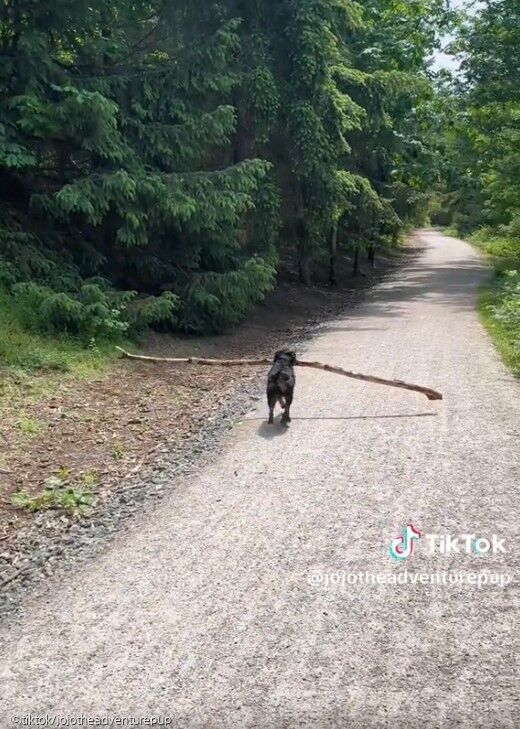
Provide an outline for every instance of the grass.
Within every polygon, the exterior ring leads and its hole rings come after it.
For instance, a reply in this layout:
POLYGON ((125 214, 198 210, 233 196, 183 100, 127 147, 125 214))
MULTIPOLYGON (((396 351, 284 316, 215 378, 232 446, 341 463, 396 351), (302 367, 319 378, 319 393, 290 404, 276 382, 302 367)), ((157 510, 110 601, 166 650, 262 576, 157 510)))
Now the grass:
POLYGON ((441 232, 445 235, 449 237, 460 238, 462 237, 457 228, 453 227, 441 227, 441 232))
POLYGON ((63 336, 45 336, 27 331, 20 323, 13 299, 6 291, 0 288, 0 414, 8 405, 21 399, 25 403, 38 401, 42 397, 52 394, 63 382, 64 378, 92 379, 104 373, 117 357, 113 342, 96 342, 87 347, 77 340, 63 336))
POLYGON ((497 320, 492 312, 497 305, 500 305, 502 296, 498 287, 496 290, 488 290, 483 293, 480 300, 480 310, 482 319, 487 329, 491 335, 500 354, 504 362, 512 371, 515 375, 520 376, 520 348, 518 336, 511 328, 502 322, 497 320))
POLYGON ((469 241, 485 253, 493 266, 494 276, 489 284, 482 293, 480 299, 480 311, 483 322, 493 339, 504 362, 516 375, 520 377, 520 239, 500 236, 488 229, 482 229, 469 237, 469 241))
POLYGON ((20 369, 27 372, 41 370, 64 372, 71 372, 80 377, 87 377, 105 367, 108 361, 115 358, 113 343, 97 343, 95 347, 87 348, 77 341, 66 337, 48 337, 26 331, 19 322, 12 297, 4 291, 0 291, 0 365, 13 369, 20 369))
POLYGON ((41 432, 42 428, 42 424, 37 420, 33 418, 27 417, 23 417, 18 421, 18 426, 20 430, 24 435, 28 437, 32 437, 37 435, 41 432))

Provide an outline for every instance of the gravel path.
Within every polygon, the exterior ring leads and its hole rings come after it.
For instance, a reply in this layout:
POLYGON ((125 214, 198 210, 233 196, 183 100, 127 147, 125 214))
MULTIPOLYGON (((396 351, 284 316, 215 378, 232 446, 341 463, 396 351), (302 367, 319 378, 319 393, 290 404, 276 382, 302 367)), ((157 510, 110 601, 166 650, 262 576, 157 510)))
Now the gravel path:
POLYGON ((345 380, 313 371, 300 370, 291 428, 266 427, 264 402, 229 434, 220 455, 131 523, 101 553, 42 598, 27 598, 23 612, 0 632, 0 695, 5 727, 11 715, 169 716, 175 727, 218 729, 305 727, 499 729, 520 726, 518 694, 518 569, 520 388, 500 363, 475 311, 476 290, 487 274, 484 265, 469 245, 431 232, 421 233, 426 249, 415 263, 375 289, 349 317, 332 322, 305 349, 306 356, 360 371, 417 382, 443 391, 444 403, 429 403, 419 395, 345 380), (491 556, 430 554, 424 538, 407 562, 392 561, 387 548, 408 521, 427 533, 505 538, 506 553, 491 556), (404 575, 408 573, 498 573, 515 578, 510 585, 424 584, 343 584, 345 573, 404 575))

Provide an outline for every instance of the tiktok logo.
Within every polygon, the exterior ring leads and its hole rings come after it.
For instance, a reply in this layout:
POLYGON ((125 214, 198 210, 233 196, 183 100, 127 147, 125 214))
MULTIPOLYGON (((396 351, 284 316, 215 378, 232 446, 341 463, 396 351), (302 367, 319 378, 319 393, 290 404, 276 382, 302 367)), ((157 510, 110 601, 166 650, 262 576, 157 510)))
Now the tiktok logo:
POLYGON ((408 558, 413 553, 415 541, 417 541, 423 536, 422 533, 411 524, 408 524, 405 529, 402 537, 392 540, 389 552, 390 556, 395 560, 402 561, 408 558))

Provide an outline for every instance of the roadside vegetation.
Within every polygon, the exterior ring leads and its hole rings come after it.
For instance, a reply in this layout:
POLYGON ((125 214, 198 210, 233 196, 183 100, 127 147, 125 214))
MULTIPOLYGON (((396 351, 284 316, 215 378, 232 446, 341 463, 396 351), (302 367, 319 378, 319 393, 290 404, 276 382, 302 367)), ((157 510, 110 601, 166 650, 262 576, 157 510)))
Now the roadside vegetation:
MULTIPOLYGON (((27 327, 20 309, 9 293, 3 290, 0 295, 0 417, 5 418, 10 412, 12 419, 17 412, 24 410, 45 397, 51 397, 65 388, 67 381, 95 380, 107 373, 117 354, 111 341, 92 341, 91 346, 65 333, 44 334, 27 327)), ((22 417, 17 420, 20 432, 34 430, 30 421, 22 417)))
POLYGON ((438 148, 443 160, 442 183, 437 188, 433 204, 432 222, 443 227, 449 234, 465 238, 476 245, 487 254, 494 268, 494 277, 482 298, 481 307, 483 318, 505 361, 515 373, 520 374, 520 65, 518 53, 520 46, 520 5, 514 0, 488 0, 467 16, 461 15, 457 37, 451 49, 460 62, 461 72, 456 78, 443 74, 438 80, 438 148))
POLYGON ((71 471, 64 466, 56 474, 46 479, 43 490, 35 495, 24 491, 18 491, 11 496, 11 502, 15 506, 33 513, 46 510, 61 509, 69 512, 75 516, 85 516, 93 505, 93 498, 89 488, 96 483, 91 473, 84 474, 79 484, 71 485, 71 471))
POLYGON ((403 230, 426 217, 433 160, 428 141, 428 117, 434 94, 428 60, 452 17, 442 0, 411 2, 321 0, 303 6, 299 0, 283 0, 274 7, 228 0, 166 3, 161 0, 98 2, 63 0, 5 0, 0 13, 0 286, 0 364, 29 369, 75 369, 82 351, 88 367, 100 360, 105 343, 139 335, 151 329, 196 334, 219 332, 240 322, 274 288, 281 263, 289 262, 305 286, 313 284, 317 265, 327 264, 329 284, 337 284, 339 257, 349 254, 358 272, 361 252, 373 263, 377 248, 395 247, 403 230))
POLYGON ((476 245, 488 255, 494 268, 494 276, 488 288, 482 295, 480 305, 482 317, 488 329, 493 337, 504 360, 516 375, 520 375, 520 238, 514 238, 497 235, 492 231, 482 228, 469 237, 469 241, 476 245))
POLYGON ((87 376, 100 370, 113 354, 113 346, 107 342, 94 342, 89 346, 66 334, 45 334, 36 332, 27 327, 22 318, 20 309, 5 290, 0 292, 0 362, 7 367, 14 376, 36 371, 70 373, 80 376, 87 376))

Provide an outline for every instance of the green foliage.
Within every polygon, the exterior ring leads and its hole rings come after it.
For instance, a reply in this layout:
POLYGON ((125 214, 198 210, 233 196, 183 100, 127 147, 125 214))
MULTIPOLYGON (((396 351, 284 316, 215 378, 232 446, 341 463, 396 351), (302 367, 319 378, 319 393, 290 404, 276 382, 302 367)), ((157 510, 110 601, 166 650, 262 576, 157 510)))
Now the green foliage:
POLYGON ((505 271, 502 275, 497 276, 492 286, 483 296, 481 302, 481 310, 483 319, 499 350, 505 362, 515 374, 520 375, 520 270, 505 271))
POLYGON ((520 45, 520 7, 515 0, 489 0, 473 14, 464 18, 452 51, 458 54, 464 71, 464 77, 451 85, 442 84, 440 97, 444 103, 441 109, 446 124, 440 145, 446 161, 444 172, 444 224, 453 223, 465 235, 483 226, 489 226, 502 235, 518 237, 518 221, 520 217, 520 66, 517 50, 520 45))
POLYGON ((52 509, 64 510, 70 512, 76 516, 85 516, 90 510, 93 503, 93 497, 90 491, 83 487, 71 486, 69 482, 69 475, 63 470, 59 475, 52 476, 46 480, 44 489, 40 494, 32 495, 24 491, 15 492, 11 498, 13 505, 22 509, 26 509, 32 513, 52 509))
POLYGON ((78 336, 86 343, 93 338, 117 339, 128 331, 129 324, 121 318, 125 309, 125 304, 121 302, 121 296, 105 292, 98 286, 94 284, 82 286, 78 294, 71 294, 63 292, 56 292, 51 288, 30 282, 17 284, 12 289, 15 300, 18 304, 18 310, 21 321, 28 329, 36 332, 53 334, 64 333, 78 336))
MULTIPOLYGON (((116 339, 152 327, 162 330, 215 331, 237 323, 274 285, 279 251, 292 250, 304 281, 311 282, 312 262, 326 253, 331 227, 339 227, 339 244, 347 249, 363 240, 373 246, 394 244, 401 228, 423 215, 426 188, 436 164, 427 139, 432 94, 426 62, 449 18, 442 1, 372 0, 361 5, 351 0, 282 0, 274 4, 200 1, 83 3, 19 0, 8 0, 0 21, 0 173, 0 206, 8 213, 0 235, 0 285, 14 297, 19 323, 32 332, 73 337, 82 342, 116 339)), ((500 186, 498 177, 488 185, 500 186)))
POLYGON ((511 237, 499 233, 489 226, 480 228, 473 233, 467 240, 478 246, 493 258, 496 262, 500 269, 511 265, 515 266, 520 260, 520 237, 511 237))
POLYGON ((501 295, 500 300, 490 306, 490 312, 494 319, 509 329, 516 340, 516 346, 520 353, 520 272, 516 270, 508 270, 503 273, 503 280, 501 288, 501 295))
MULTIPOLYGON (((0 287, 0 363, 11 368, 18 379, 20 373, 42 370, 73 374, 82 377, 91 377, 99 373, 114 356, 114 347, 108 343, 98 342, 95 348, 85 348, 85 344, 62 334, 54 336, 38 334, 28 330, 21 320, 21 312, 13 297, 0 287)), ((4 394, 0 386, 0 401, 4 394)), ((5 382, 5 372, 1 380, 5 382)), ((20 383, 23 387, 23 378, 20 383)))
POLYGON ((491 257, 495 271, 495 276, 490 286, 483 295, 481 302, 481 310, 483 318, 505 361, 515 373, 520 374, 520 237, 515 238, 497 234, 492 228, 481 228, 469 237, 470 241, 476 245, 491 257))
POLYGON ((177 322, 180 303, 179 297, 171 292, 165 292, 159 297, 145 297, 135 302, 130 312, 133 324, 138 331, 150 327, 161 330, 171 329, 177 322))
POLYGON ((520 45, 520 6, 513 0, 490 0, 476 8, 473 14, 463 17, 453 51, 458 54, 465 76, 457 83, 443 84, 440 90, 441 108, 444 118, 444 129, 440 145, 446 160, 440 197, 444 204, 439 212, 444 224, 450 224, 486 252, 493 260, 496 276, 482 300, 482 315, 503 356, 516 372, 520 372, 520 190, 520 66, 518 52, 520 45))
POLYGON ((191 333, 222 330, 239 322, 251 306, 264 298, 265 294, 273 288, 275 280, 275 269, 260 259, 255 258, 245 262, 241 269, 233 272, 221 274, 212 273, 201 276, 200 280, 192 284, 185 298, 186 303, 180 317, 180 324, 183 329, 191 333))
POLYGON ((32 437, 36 436, 41 430, 41 425, 37 420, 28 417, 24 417, 19 420, 18 426, 20 430, 25 436, 32 437))

